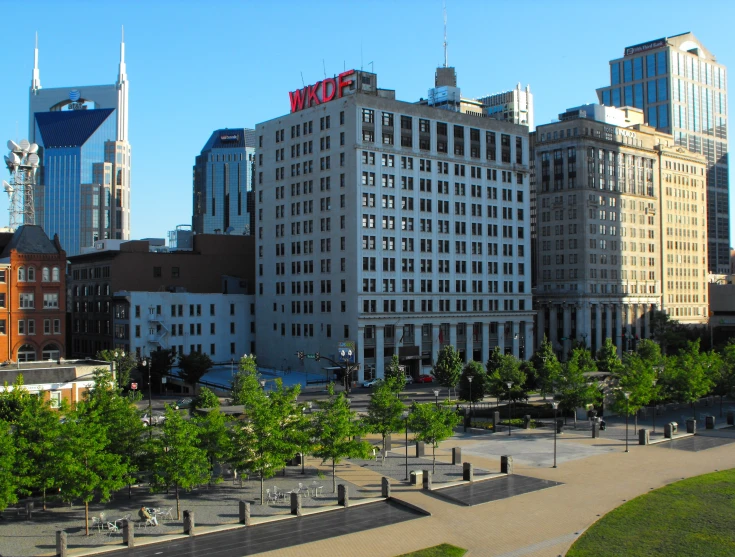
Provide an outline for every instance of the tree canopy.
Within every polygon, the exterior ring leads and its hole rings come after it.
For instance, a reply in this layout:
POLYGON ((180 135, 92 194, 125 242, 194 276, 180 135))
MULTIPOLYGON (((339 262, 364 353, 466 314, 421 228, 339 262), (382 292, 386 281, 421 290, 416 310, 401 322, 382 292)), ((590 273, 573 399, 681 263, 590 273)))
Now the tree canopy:
POLYGON ((458 424, 460 419, 456 412, 450 408, 438 407, 434 404, 429 403, 419 404, 414 402, 411 408, 411 412, 409 416, 409 427, 413 433, 415 440, 430 444, 432 448, 432 469, 435 473, 435 468, 436 456, 435 451, 439 444, 453 434, 453 430, 458 424))
POLYGON ((437 361, 432 370, 432 374, 440 385, 450 390, 456 388, 460 380, 463 364, 458 352, 450 345, 444 345, 438 353, 437 361))

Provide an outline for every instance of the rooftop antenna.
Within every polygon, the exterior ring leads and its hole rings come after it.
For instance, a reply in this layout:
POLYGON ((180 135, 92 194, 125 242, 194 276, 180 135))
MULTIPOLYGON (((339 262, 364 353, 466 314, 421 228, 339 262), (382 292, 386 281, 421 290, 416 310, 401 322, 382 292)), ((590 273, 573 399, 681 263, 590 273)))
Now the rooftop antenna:
POLYGON ((303 76, 303 72, 300 72, 302 82, 302 86, 305 87, 305 84, 303 76))
POLYGON ((325 59, 323 59, 323 68, 324 78, 326 81, 327 77, 325 65, 325 59))
POLYGON ((362 40, 361 43, 361 71, 363 71, 363 49, 362 40))
POLYGON ((444 52, 444 67, 447 68, 448 66, 448 52, 447 45, 448 47, 447 36, 447 17, 446 4, 446 0, 443 0, 443 11, 444 33, 444 40, 443 44, 444 52))

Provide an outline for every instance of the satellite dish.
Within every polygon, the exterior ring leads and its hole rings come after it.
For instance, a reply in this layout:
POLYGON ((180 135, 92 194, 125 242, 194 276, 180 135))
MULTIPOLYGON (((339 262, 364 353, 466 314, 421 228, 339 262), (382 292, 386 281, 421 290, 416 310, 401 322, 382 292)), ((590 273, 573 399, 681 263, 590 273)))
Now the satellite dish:
POLYGON ((16 165, 20 164, 21 160, 19 156, 14 152, 12 152, 5 158, 9 158, 12 163, 12 164, 16 165))
POLYGON ((4 191, 9 193, 12 191, 12 187, 11 186, 7 181, 3 180, 2 183, 4 191))
POLYGON ((32 143, 28 151, 31 154, 36 154, 39 148, 38 144, 32 143))
POLYGON ((234 227, 230 226, 225 230, 225 234, 228 235, 230 235, 235 230, 234 227))
POLYGON ((7 145, 9 150, 12 151, 19 151, 21 150, 20 146, 13 141, 12 140, 8 140, 7 145))
POLYGON ((30 165, 34 167, 39 165, 40 157, 36 154, 30 154, 28 157, 28 161, 30 165))
POLYGON ((20 143, 20 147, 23 152, 28 152, 28 151, 30 147, 30 143, 27 139, 23 139, 20 143))

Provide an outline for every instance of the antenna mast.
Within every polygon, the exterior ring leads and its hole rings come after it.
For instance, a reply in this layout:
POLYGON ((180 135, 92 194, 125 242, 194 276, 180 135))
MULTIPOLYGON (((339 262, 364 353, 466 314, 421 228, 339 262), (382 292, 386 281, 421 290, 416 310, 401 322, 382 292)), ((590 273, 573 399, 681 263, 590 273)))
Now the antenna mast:
POLYGON ((10 228, 15 229, 24 224, 35 225, 35 216, 34 199, 37 169, 39 165, 38 146, 24 139, 18 144, 11 140, 7 143, 10 153, 4 157, 6 165, 11 175, 10 183, 3 180, 3 188, 10 198, 9 210, 10 216, 9 222, 10 228))
POLYGON ((447 68, 448 66, 448 52, 447 45, 448 47, 447 36, 447 17, 446 4, 446 0, 444 0, 443 5, 443 11, 444 33, 444 40, 443 44, 444 52, 444 67, 447 68))

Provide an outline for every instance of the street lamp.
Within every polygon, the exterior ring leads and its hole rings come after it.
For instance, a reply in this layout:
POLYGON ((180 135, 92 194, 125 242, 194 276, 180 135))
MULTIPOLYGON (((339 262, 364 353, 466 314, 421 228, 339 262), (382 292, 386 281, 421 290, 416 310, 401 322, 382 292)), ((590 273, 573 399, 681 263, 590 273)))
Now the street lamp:
POLYGON ((434 389, 436 390, 433 390, 435 397, 436 403, 436 407, 438 410, 438 398, 440 391, 439 389, 434 389))
POLYGON ((557 433, 558 429, 557 414, 557 409, 559 404, 558 401, 553 401, 552 406, 554 410, 554 461, 553 468, 557 468, 557 433))
POLYGON ((148 389, 149 407, 148 411, 149 421, 149 438, 152 438, 152 427, 153 423, 152 412, 152 396, 151 373, 151 363, 149 357, 145 357, 142 362, 143 367, 147 368, 148 374, 148 389))
POLYGON ((625 453, 629 452, 628 445, 628 436, 629 414, 629 398, 631 393, 627 391, 624 394, 626 401, 626 446, 625 453))
POLYGON ((264 389, 265 391, 266 380, 262 379, 258 381, 263 391, 264 389))
POLYGON ((470 416, 472 416, 473 412, 472 388, 472 386, 473 376, 468 376, 469 387, 470 401, 470 416))
POLYGON ((406 449, 405 456, 405 481, 409 481, 408 468, 408 422, 409 412, 405 410, 402 414, 402 416, 405 421, 405 451, 406 449))
POLYGON ((509 436, 511 436, 511 401, 510 397, 511 393, 511 389, 513 385, 513 381, 507 381, 506 384, 508 388, 508 397, 509 419, 509 426, 508 433, 509 431, 509 436))
POLYGON ((655 432, 655 425, 656 403, 656 392, 655 390, 657 382, 657 379, 653 379, 652 382, 652 400, 653 404, 652 415, 652 428, 654 434, 655 432))

